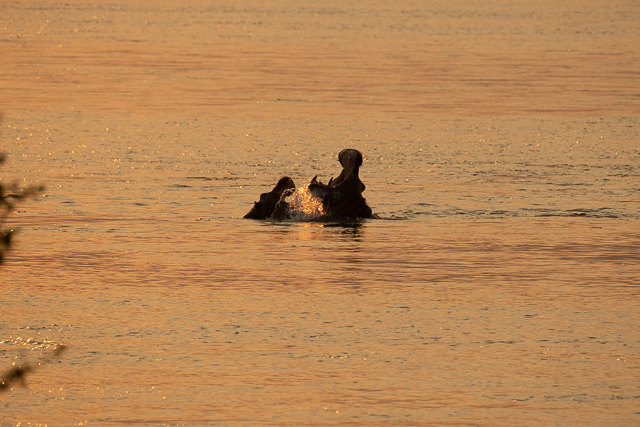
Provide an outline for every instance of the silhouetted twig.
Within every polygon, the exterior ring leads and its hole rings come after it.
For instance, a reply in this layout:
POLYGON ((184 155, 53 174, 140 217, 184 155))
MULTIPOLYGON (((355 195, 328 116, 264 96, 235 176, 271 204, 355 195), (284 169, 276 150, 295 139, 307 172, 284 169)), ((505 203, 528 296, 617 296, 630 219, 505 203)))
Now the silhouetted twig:
MULTIPOLYGON (((12 238, 15 233, 15 229, 7 229, 3 228, 6 219, 15 209, 18 204, 28 198, 33 197, 45 190, 45 186, 20 187, 16 182, 5 185, 0 181, 0 266, 3 262, 5 252, 11 249, 12 242, 12 238)), ((0 153, 0 166, 6 161, 6 155, 0 153)))
MULTIPOLYGON (((5 252, 11 249, 12 244, 12 240, 15 230, 3 228, 6 219, 15 209, 17 204, 44 191, 45 186, 20 187, 16 182, 6 185, 0 182, 0 266, 3 264, 5 252)), ((2 375, 0 382, 0 393, 10 389, 14 383, 19 383, 26 386, 25 378, 27 374, 34 371, 38 367, 47 363, 67 349, 65 345, 58 345, 52 354, 43 356, 37 364, 31 364, 27 363, 22 366, 15 366, 2 375)), ((0 165, 4 164, 7 158, 5 154, 0 153, 0 165)))
POLYGON ((16 366, 7 371, 2 377, 0 381, 0 392, 6 391, 11 389, 14 383, 18 383, 21 385, 26 387, 26 375, 31 372, 35 371, 37 367, 42 366, 58 356, 68 348, 64 345, 58 345, 52 354, 43 356, 38 363, 28 363, 22 366, 16 366))

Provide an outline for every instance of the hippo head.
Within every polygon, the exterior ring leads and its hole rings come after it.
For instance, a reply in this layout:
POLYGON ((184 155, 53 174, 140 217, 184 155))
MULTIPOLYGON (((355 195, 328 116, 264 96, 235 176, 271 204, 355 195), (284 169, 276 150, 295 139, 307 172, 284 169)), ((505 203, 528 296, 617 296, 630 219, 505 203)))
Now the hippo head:
POLYGON ((271 192, 260 194, 260 201, 254 203, 252 209, 242 218, 259 219, 264 219, 270 216, 274 211, 277 203, 285 190, 295 188, 295 185, 292 179, 288 177, 282 177, 278 182, 271 192))
POLYGON ((343 169, 338 177, 330 180, 328 186, 318 182, 314 178, 308 187, 311 193, 322 200, 324 211, 328 217, 369 218, 372 216, 371 208, 366 204, 366 200, 362 197, 362 193, 365 189, 365 185, 359 179, 359 168, 363 163, 363 156, 358 150, 352 149, 346 149, 339 152, 338 159, 343 169))

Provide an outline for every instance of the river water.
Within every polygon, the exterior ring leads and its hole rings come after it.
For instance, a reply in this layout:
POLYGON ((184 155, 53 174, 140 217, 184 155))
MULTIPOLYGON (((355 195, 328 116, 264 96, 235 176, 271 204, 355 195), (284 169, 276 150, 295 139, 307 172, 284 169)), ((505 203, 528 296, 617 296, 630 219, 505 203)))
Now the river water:
POLYGON ((22 203, 4 226, 19 228, 14 248, 1 268, 0 371, 46 360, 58 345, 69 349, 0 396, 0 426, 119 425, 381 425, 478 426, 637 425, 640 421, 640 92, 640 4, 634 1, 364 1, 353 4, 337 1, 108 1, 32 1, 0 3, 0 149, 9 156, 1 171, 3 182, 48 186, 41 197, 22 203), (336 154, 344 148, 357 148, 366 156, 360 172, 369 206, 382 218, 341 223, 251 221, 241 219, 259 196, 287 174, 300 186, 316 175, 325 182, 340 172, 336 154))

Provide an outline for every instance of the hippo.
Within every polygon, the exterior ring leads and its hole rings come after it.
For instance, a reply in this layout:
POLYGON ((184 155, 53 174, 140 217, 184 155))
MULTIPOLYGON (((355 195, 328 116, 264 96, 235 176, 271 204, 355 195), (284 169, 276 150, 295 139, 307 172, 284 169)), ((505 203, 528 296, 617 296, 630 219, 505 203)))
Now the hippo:
POLYGON ((270 192, 261 194, 259 202, 254 202, 254 205, 248 213, 242 218, 259 219, 265 219, 271 216, 274 211, 277 204, 285 190, 291 189, 295 189, 295 185, 292 179, 285 176, 280 179, 274 188, 270 192))
MULTIPOLYGON (((329 183, 325 185, 317 180, 317 176, 312 179, 306 188, 313 198, 321 203, 321 215, 322 219, 341 218, 376 218, 371 209, 367 204, 362 194, 366 187, 359 178, 359 169, 363 162, 363 155, 356 149, 346 149, 339 152, 338 159, 343 168, 338 177, 330 179, 329 183)), ((271 192, 260 194, 260 202, 255 202, 254 206, 243 218, 282 220, 290 220, 296 213, 287 198, 295 193, 296 189, 292 179, 286 176, 281 178, 271 192)))
POLYGON ((362 196, 362 192, 367 188, 359 178, 359 168, 363 162, 363 156, 358 150, 352 149, 345 149, 340 152, 338 158, 343 169, 337 178, 331 178, 327 186, 318 181, 314 178, 309 186, 309 191, 314 195, 322 200, 324 211, 328 217, 361 218, 372 218, 372 211, 362 196))

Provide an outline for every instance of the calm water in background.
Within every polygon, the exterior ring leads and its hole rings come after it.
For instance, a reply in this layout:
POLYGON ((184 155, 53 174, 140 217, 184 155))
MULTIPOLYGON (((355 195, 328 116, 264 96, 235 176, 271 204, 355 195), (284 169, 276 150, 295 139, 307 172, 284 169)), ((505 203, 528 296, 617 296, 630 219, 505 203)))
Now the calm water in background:
POLYGON ((7 225, 20 227, 16 248, 2 268, 3 299, 0 305, 0 369, 40 359, 59 343, 70 346, 58 362, 44 366, 28 378, 28 385, 0 395, 0 425, 486 425, 636 425, 640 420, 640 276, 640 71, 640 7, 635 1, 601 2, 492 1, 362 2, 356 6, 338 2, 185 2, 0 2, 0 148, 10 156, 2 171, 2 180, 48 184, 45 196, 22 205, 7 225), (345 147, 359 148, 366 157, 361 173, 369 204, 383 219, 342 224, 282 223, 241 220, 255 199, 286 173, 300 186, 316 175, 325 182, 340 172, 336 154, 345 147))

